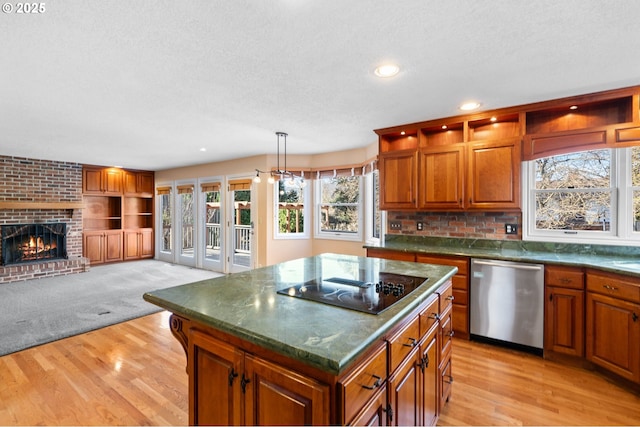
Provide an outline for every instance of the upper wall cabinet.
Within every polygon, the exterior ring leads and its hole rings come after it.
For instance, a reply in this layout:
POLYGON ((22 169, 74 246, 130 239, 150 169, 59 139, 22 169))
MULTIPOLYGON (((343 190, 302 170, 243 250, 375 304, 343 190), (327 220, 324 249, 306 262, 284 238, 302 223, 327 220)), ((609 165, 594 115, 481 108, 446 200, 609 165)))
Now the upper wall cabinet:
POLYGON ((83 194, 96 194, 105 195, 109 194, 116 195, 121 195, 123 191, 123 170, 116 168, 106 168, 85 166, 83 169, 83 194))
POLYGON ((610 148, 640 145, 640 136, 638 94, 628 90, 611 93, 595 94, 590 96, 574 97, 558 101, 550 105, 542 105, 526 112, 526 132, 523 145, 523 159, 527 160, 589 149, 610 148))
POLYGON ((469 121, 452 121, 430 122, 416 129, 391 129, 380 133, 380 156, 381 208, 389 210, 415 209, 441 211, 478 210, 519 210, 520 148, 520 136, 521 128, 518 114, 495 116, 488 113, 469 121))
POLYGON ((153 196, 154 184, 154 173, 146 171, 124 171, 124 191, 125 195, 137 195, 143 197, 149 197, 153 196))
POLYGON ((603 147, 620 147, 640 145, 640 86, 537 103, 375 130, 379 137, 381 210, 425 210, 444 211, 481 210, 520 211, 520 178, 522 161, 559 154, 603 147))

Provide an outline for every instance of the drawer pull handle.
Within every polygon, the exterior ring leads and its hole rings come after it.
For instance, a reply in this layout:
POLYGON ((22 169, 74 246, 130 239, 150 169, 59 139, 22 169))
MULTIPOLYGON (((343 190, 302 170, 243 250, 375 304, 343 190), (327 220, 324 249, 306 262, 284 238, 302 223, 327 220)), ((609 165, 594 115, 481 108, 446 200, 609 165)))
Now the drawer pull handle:
POLYGON ((381 377, 375 375, 371 375, 375 378, 375 381, 372 386, 361 385, 363 386, 362 387, 369 390, 373 390, 377 388, 381 385, 381 377))
POLYGON ((430 319, 439 320, 440 320, 440 317, 438 313, 433 313, 427 317, 430 319))
POLYGON ((408 347, 412 348, 416 346, 417 344, 417 340, 413 338, 409 338, 410 343, 405 343, 402 345, 408 347))
POLYGON ((451 330, 448 332, 448 336, 450 337, 453 337, 454 336, 454 332, 455 331, 451 330))
POLYGON ((638 316, 634 311, 632 314, 632 318, 633 322, 637 322, 638 318, 638 316))
POLYGON ((449 383, 449 384, 453 383, 453 377, 450 375, 443 375, 443 381, 449 383))
POLYGON ((566 284, 572 283, 572 279, 566 278, 561 278, 559 283, 566 284))
POLYGON ((604 288, 608 290, 613 292, 618 290, 618 288, 614 286, 608 285, 603 285, 604 288))
POLYGON ((453 295, 451 295, 445 298, 447 299, 445 300, 452 301, 455 299, 453 295))

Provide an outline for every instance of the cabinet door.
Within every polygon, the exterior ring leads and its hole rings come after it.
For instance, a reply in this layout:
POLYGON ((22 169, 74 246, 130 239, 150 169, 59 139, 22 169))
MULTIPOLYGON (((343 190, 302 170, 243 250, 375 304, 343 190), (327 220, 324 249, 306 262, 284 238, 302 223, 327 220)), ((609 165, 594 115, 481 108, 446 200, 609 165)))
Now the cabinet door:
POLYGON ((580 357, 584 356, 584 291, 576 289, 570 289, 555 287, 547 287, 545 290, 545 328, 544 349, 580 357))
POLYGON ((143 229, 139 231, 140 237, 140 258, 149 258, 153 257, 154 253, 154 248, 153 229, 143 229))
POLYGON ((416 346, 395 372, 389 379, 388 383, 389 393, 389 397, 392 413, 390 425, 399 426, 416 426, 421 425, 422 420, 421 407, 421 398, 422 380, 420 368, 420 358, 421 354, 416 346))
POLYGON ((464 146, 455 147, 440 147, 436 149, 421 150, 419 162, 419 179, 418 186, 419 190, 418 207, 422 209, 449 210, 459 210, 463 208, 464 198, 464 146))
POLYGON ((124 260, 137 259, 140 257, 140 239, 138 231, 124 231, 124 260))
POLYGON ((124 193, 128 195, 133 195, 137 194, 137 186, 138 188, 137 179, 137 175, 135 172, 125 171, 124 174, 124 193))
POLYGON ((468 173, 468 207, 475 209, 520 209, 520 169, 521 155, 520 140, 511 139, 506 141, 478 143, 469 144, 468 173))
POLYGON ((105 192, 110 193, 123 194, 123 170, 109 168, 104 170, 104 183, 103 188, 105 192))
POLYGON ((421 368, 422 382, 421 403, 423 420, 422 425, 428 426, 435 425, 439 414, 438 367, 438 341, 437 326, 435 326, 425 339, 420 347, 421 351, 420 370, 421 368))
POLYGON ((244 353, 233 346, 194 330, 190 330, 189 335, 188 369, 189 379, 189 425, 244 425, 242 409, 243 395, 241 386, 243 367, 244 353))
POLYGON ((587 359, 631 381, 640 382, 640 305, 587 291, 587 312, 586 355, 587 359))
POLYGON ((389 209, 415 209, 417 206, 417 194, 418 154, 417 150, 401 150, 401 151, 385 153, 380 155, 379 163, 380 183, 380 208, 384 210, 389 209))
POLYGON ((246 354, 245 359, 246 384, 245 391, 245 425, 328 425, 330 421, 330 394, 328 386, 317 381, 281 367, 254 356, 246 354))
POLYGON ((86 230, 83 234, 83 256, 89 259, 91 265, 99 264, 104 263, 104 251, 103 247, 104 237, 104 232, 86 232, 86 230))
POLYGON ((83 193, 102 193, 102 172, 100 169, 86 168, 86 166, 83 170, 83 193))
POLYGON ((122 261, 123 259, 123 235, 122 231, 119 230, 115 231, 105 231, 105 262, 122 261))
POLYGON ((385 385, 379 389, 377 393, 354 419, 350 424, 356 426, 387 426, 387 416, 388 410, 387 405, 387 391, 385 385))

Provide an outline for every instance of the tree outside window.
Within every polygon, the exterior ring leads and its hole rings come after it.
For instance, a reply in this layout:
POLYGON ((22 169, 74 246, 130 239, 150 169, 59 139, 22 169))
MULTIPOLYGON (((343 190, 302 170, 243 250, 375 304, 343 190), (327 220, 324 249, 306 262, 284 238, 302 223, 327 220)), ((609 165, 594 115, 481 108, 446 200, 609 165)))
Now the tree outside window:
POLYGON ((323 178, 319 180, 319 191, 320 199, 318 216, 319 220, 319 233, 330 233, 335 236, 339 234, 357 236, 360 232, 360 188, 361 178, 358 176, 341 176, 343 177, 323 178))
POLYGON ((279 234, 288 235, 300 235, 305 234, 305 187, 302 180, 280 179, 275 184, 277 195, 277 206, 278 214, 277 229, 279 234))

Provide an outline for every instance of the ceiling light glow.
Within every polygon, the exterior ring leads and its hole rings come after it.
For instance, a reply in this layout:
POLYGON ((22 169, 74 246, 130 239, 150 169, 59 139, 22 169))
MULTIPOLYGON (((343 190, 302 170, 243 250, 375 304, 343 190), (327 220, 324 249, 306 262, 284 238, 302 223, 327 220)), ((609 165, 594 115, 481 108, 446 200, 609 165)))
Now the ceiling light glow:
POLYGON ((463 111, 469 111, 474 110, 480 107, 481 105, 479 102, 475 101, 468 101, 460 105, 459 109, 463 111))
POLYGON ((387 78, 392 77, 398 74, 400 69, 397 65, 393 64, 386 64, 378 67, 374 70, 374 74, 379 77, 383 78, 387 78))
POLYGON ((570 110, 574 110, 578 109, 578 106, 577 105, 573 105, 569 107, 570 110))

